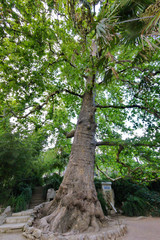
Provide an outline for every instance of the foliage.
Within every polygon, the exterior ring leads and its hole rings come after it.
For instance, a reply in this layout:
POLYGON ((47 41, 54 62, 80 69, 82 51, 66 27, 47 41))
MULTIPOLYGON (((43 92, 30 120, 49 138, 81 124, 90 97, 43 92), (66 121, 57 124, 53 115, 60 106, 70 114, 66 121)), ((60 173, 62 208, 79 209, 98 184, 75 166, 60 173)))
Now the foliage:
POLYGON ((143 188, 141 189, 134 194, 144 199, 146 203, 150 204, 149 205, 148 210, 151 215, 156 216, 160 216, 160 193, 159 193, 155 191, 149 191, 147 187, 147 189, 143 189, 143 188))
MULTIPOLYGON (((40 157, 44 171, 44 174, 51 174, 55 172, 58 172, 59 174, 63 173, 64 170, 67 165, 69 158, 70 149, 70 145, 64 144, 66 145, 63 145, 63 148, 57 144, 56 144, 54 148, 55 149, 49 149, 43 152, 41 152, 40 157)), ((63 140, 61 138, 61 140, 59 143, 59 144, 62 143, 63 140)))
POLYGON ((39 159, 39 155, 46 138, 44 134, 43 135, 39 132, 30 133, 23 135, 23 133, 19 131, 15 131, 14 127, 7 121, 0 126, 0 188, 0 204, 5 205, 3 206, 11 205, 14 211, 18 211, 25 210, 28 206, 31 198, 32 192, 33 187, 42 183, 42 177, 44 169, 39 159))
POLYGON ((45 137, 38 133, 34 133, 23 136, 20 132, 14 132, 11 126, 7 124, 7 129, 1 128, 0 131, 0 176, 1 188, 9 188, 14 186, 19 187, 17 186, 23 182, 30 184, 32 183, 36 184, 35 180, 40 181, 43 170, 38 158, 43 145, 45 141, 45 137))
MULTIPOLYGON (((108 215, 108 210, 107 212, 108 206, 106 200, 104 198, 102 191, 102 181, 103 183, 104 179, 95 178, 94 180, 95 188, 96 186, 97 196, 99 201, 101 205, 104 215, 108 216, 106 215, 108 215)), ((106 179, 105 180, 106 182, 106 179)))
POLYGON ((156 181, 154 181, 149 184, 148 187, 150 190, 160 192, 160 180, 156 181))
POLYGON ((147 209, 148 211, 148 206, 146 202, 141 198, 136 196, 131 195, 128 197, 127 198, 122 207, 123 213, 128 216, 139 216, 146 215, 148 213, 147 209))
POLYGON ((146 186, 135 183, 132 181, 128 179, 122 179, 124 180, 119 180, 112 184, 115 194, 115 203, 118 208, 122 208, 124 214, 130 216, 134 216, 147 215, 151 214, 154 216, 159 216, 160 206, 160 195, 158 192, 154 191, 150 191, 146 186))
POLYGON ((31 187, 27 185, 23 185, 23 183, 21 183, 21 187, 22 185, 24 186, 18 189, 17 185, 16 187, 15 185, 16 190, 14 189, 9 190, 11 191, 5 191, 3 188, 3 199, 0 199, 1 204, 3 204, 3 206, 8 206, 8 205, 12 207, 12 211, 14 212, 18 212, 24 210, 26 210, 28 207, 32 196, 32 192, 31 187))
MULTIPOLYGON (((82 1, 69 1, 65 0, 44 2, 40 0, 34 1, 27 0, 23 1, 16 0, 12 1, 3 1, 0 5, 1 12, 0 23, 0 107, 0 124, 4 125, 5 121, 13 122, 13 117, 15 122, 15 132, 19 131, 23 138, 30 131, 33 135, 30 140, 24 139, 23 144, 16 141, 16 133, 7 136, 1 135, 1 139, 5 139, 2 152, 4 158, 4 147, 9 139, 13 138, 13 145, 6 151, 11 154, 10 161, 8 154, 3 160, 3 169, 0 173, 8 179, 14 178, 13 165, 23 179, 21 171, 22 162, 28 164, 25 159, 33 159, 42 148, 43 135, 50 135, 53 140, 52 145, 55 149, 42 154, 40 158, 32 162, 33 175, 41 176, 46 170, 44 161, 48 160, 47 164, 50 168, 62 171, 66 165, 71 147, 71 139, 65 139, 65 133, 75 129, 75 121, 80 111, 83 95, 87 90, 86 80, 88 76, 92 77, 93 88, 95 93, 95 104, 97 128, 96 139, 102 143, 97 151, 96 163, 110 175, 123 176, 128 176, 140 181, 152 180, 160 178, 159 167, 159 142, 160 137, 159 128, 160 109, 159 100, 159 29, 159 4, 156 0, 138 1, 127 0, 121 1, 82 1), (40 134, 38 142, 36 134, 40 134), (52 152, 55 159, 51 157, 52 152)), ((27 176, 32 177, 32 170, 27 176)))
POLYGON ((95 177, 94 182, 96 189, 97 192, 101 190, 102 188, 102 183, 101 185, 102 181, 103 180, 96 178, 95 177))
POLYGON ((104 215, 107 216, 108 214, 107 208, 108 206, 103 196, 102 192, 97 192, 97 196, 102 208, 104 215))
POLYGON ((134 193, 141 187, 138 184, 133 182, 132 180, 128 179, 121 179, 114 182, 113 182, 112 186, 114 190, 116 203, 116 206, 119 207, 122 205, 122 202, 126 201, 127 197, 131 196, 129 195, 134 195, 134 193))

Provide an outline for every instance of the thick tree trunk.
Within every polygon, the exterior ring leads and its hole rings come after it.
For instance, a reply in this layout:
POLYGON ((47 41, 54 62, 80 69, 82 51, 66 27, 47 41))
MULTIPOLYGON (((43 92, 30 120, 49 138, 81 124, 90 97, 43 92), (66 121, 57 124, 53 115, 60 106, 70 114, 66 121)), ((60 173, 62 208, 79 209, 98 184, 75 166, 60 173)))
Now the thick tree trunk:
POLYGON ((98 230, 104 220, 104 215, 99 202, 97 196, 94 184, 94 171, 95 149, 96 145, 95 140, 95 132, 96 128, 95 119, 95 109, 93 101, 93 95, 91 91, 84 93, 82 106, 77 125, 74 137, 69 163, 66 171, 64 177, 63 181, 58 191, 54 200, 48 205, 43 209, 41 220, 37 220, 37 223, 43 231, 49 231, 62 233, 70 231, 83 232, 89 229, 89 230, 93 231, 98 230))

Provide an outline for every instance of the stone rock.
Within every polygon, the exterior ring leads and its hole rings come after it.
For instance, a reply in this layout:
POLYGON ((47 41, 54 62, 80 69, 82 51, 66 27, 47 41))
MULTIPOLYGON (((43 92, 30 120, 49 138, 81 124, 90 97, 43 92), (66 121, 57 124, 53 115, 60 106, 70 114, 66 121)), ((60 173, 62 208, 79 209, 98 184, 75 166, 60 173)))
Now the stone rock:
POLYGON ((29 220, 27 223, 29 227, 32 226, 33 221, 29 220))
POLYGON ((8 218, 9 215, 10 217, 12 213, 11 206, 8 206, 4 211, 2 215, 4 214, 5 215, 6 214, 8 218))
POLYGON ((8 215, 2 215, 4 216, 0 216, 0 225, 2 225, 4 223, 7 216, 8 215))
POLYGON ((11 216, 12 213, 11 208, 12 207, 8 206, 1 215, 0 218, 0 225, 2 225, 5 221, 7 217, 11 216))
POLYGON ((108 239, 112 239, 113 233, 112 231, 108 231, 107 235, 108 239))
POLYGON ((40 229, 36 229, 36 227, 33 232, 33 236, 37 238, 38 239, 41 237, 42 233, 40 229))
POLYGON ((88 235, 84 236, 84 240, 89 240, 88 236, 86 236, 88 235))
POLYGON ((29 234, 27 234, 27 239, 34 240, 35 238, 33 235, 29 234))
MULTIPOLYGON (((32 234, 34 231, 34 227, 29 227, 26 232, 29 234, 32 234)), ((34 235, 34 234, 33 233, 33 235, 34 235)))
POLYGON ((30 227, 29 228, 28 224, 25 224, 24 228, 23 229, 24 232, 27 232, 30 227))
POLYGON ((28 235, 26 232, 23 232, 22 234, 26 239, 28 235))
POLYGON ((31 218, 29 218, 28 222, 27 220, 27 224, 30 228, 32 226, 34 219, 32 216, 31 218))
POLYGON ((48 234, 42 234, 41 239, 42 240, 48 240, 48 234))
POLYGON ((56 194, 55 190, 53 188, 49 188, 51 189, 48 189, 47 194, 47 201, 49 201, 53 200, 56 194))

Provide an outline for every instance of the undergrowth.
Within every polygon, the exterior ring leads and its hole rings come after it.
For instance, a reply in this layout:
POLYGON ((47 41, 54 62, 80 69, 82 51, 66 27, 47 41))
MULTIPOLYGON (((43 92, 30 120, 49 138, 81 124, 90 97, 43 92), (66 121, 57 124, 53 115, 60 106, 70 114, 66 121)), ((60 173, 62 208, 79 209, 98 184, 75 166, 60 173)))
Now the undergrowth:
POLYGON ((131 216, 145 216, 149 215, 156 216, 160 216, 160 193, 155 191, 151 191, 148 187, 137 183, 135 183, 128 179, 122 179, 112 184, 115 194, 115 204, 117 208, 122 210, 124 215, 131 216))

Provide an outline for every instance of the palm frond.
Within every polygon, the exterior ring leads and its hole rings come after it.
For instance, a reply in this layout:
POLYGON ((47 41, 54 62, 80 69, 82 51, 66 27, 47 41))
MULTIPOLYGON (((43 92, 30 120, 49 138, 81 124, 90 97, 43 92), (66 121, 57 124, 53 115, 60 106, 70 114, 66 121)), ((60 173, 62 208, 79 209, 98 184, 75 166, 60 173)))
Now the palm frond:
POLYGON ((143 33, 147 34, 148 33, 154 30, 159 31, 160 15, 160 1, 156 1, 155 3, 150 5, 145 11, 142 16, 144 17, 155 16, 151 19, 147 18, 143 20, 145 22, 145 26, 143 30, 143 33))
POLYGON ((112 30, 111 32, 112 26, 108 23, 108 19, 105 18, 103 19, 97 24, 96 29, 96 36, 97 40, 101 40, 102 39, 106 45, 110 45, 110 41, 112 41, 114 36, 114 34, 112 34, 112 30))

